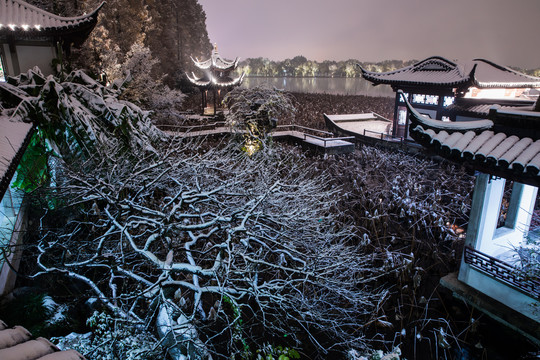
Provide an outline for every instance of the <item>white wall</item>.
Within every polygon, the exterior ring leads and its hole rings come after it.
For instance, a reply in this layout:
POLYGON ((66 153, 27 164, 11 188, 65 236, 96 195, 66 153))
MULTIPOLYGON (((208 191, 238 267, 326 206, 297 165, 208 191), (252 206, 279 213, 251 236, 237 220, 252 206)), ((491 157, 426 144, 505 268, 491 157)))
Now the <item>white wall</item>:
POLYGON ((16 46, 17 55, 19 62, 19 68, 21 73, 23 73, 37 65, 44 75, 49 75, 53 73, 51 65, 52 60, 56 57, 56 52, 54 46, 38 46, 20 45, 16 46))

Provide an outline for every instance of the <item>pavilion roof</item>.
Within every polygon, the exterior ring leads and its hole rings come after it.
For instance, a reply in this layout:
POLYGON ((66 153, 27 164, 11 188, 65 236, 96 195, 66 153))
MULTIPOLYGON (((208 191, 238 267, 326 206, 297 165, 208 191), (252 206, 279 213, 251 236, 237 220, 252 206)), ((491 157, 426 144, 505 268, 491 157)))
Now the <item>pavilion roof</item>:
POLYGON ((33 124, 17 121, 12 121, 8 116, 0 116, 0 198, 2 198, 4 193, 8 187, 20 161, 32 134, 33 124))
POLYGON ((409 66, 389 72, 371 72, 361 68, 363 77, 375 85, 382 84, 388 84, 397 88, 423 86, 450 88, 458 87, 499 88, 521 88, 540 87, 540 78, 527 75, 484 59, 476 59, 466 63, 457 63, 436 55, 409 66))
POLYGON ((103 2, 91 13, 76 17, 64 17, 56 15, 20 0, 0 0, 0 36, 3 37, 11 36, 27 38, 45 36, 60 36, 81 33, 85 36, 91 31, 97 22, 98 12, 106 2, 103 2))
POLYGON ((214 49, 210 58, 204 61, 200 61, 192 58, 192 60, 197 67, 203 70, 210 70, 214 69, 225 70, 233 70, 237 67, 239 59, 238 57, 234 60, 227 60, 221 57, 221 56, 216 49, 214 49))
POLYGON ((446 158, 483 172, 540 187, 540 113, 532 111, 528 108, 521 109, 504 109, 493 107, 490 111, 490 120, 482 120, 462 122, 446 122, 430 119, 422 115, 406 102, 410 115, 410 134, 419 143, 425 147, 446 158))
POLYGON ((223 87, 236 86, 241 84, 244 78, 245 74, 246 73, 242 73, 240 77, 233 78, 229 76, 219 77, 215 77, 211 74, 206 74, 201 77, 197 77, 193 72, 191 76, 186 74, 191 83, 199 87, 223 87))

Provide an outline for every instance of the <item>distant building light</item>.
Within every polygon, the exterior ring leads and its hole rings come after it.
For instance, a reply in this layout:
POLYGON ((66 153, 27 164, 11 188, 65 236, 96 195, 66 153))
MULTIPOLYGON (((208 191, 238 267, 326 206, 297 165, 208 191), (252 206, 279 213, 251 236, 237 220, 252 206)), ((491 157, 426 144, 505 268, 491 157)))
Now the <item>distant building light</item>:
POLYGON ((35 28, 36 29, 39 31, 41 31, 41 26, 38 24, 37 24, 34 26, 35 28))

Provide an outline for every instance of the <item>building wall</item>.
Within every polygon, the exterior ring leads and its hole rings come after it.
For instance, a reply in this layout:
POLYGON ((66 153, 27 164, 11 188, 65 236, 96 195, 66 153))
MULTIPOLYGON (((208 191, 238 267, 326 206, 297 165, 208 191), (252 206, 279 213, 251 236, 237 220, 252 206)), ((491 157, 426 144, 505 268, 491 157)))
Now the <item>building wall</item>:
POLYGON ((53 59, 56 58, 56 52, 53 46, 47 44, 45 45, 17 45, 16 47, 19 63, 20 72, 25 72, 35 66, 38 66, 44 75, 48 75, 53 74, 53 69, 51 65, 53 59))
MULTIPOLYGON (((537 196, 537 188, 535 187, 518 183, 514 183, 504 225, 498 227, 502 199, 505 191, 505 179, 493 177, 487 174, 478 173, 475 185, 465 245, 484 254, 507 262, 511 255, 511 249, 518 246, 527 234, 531 221, 531 216, 537 196)), ((537 299, 505 283, 505 274, 494 270, 495 265, 487 264, 485 271, 481 272, 466 262, 465 255, 462 260, 459 272, 459 280, 499 302, 533 320, 540 323, 539 308, 540 304, 537 299)))
POLYGON ((26 72, 33 67, 38 66, 44 75, 48 75, 53 74, 52 60, 57 57, 55 47, 48 42, 22 42, 11 46, 6 43, 2 44, 1 49, 1 54, 4 71, 6 76, 16 76, 21 73, 26 72))
POLYGON ((0 296, 4 295, 12 291, 15 285, 16 275, 12 268, 18 269, 22 251, 22 241, 24 232, 26 228, 26 221, 23 203, 24 193, 20 190, 12 188, 11 183, 0 201, 0 246, 2 251, 0 253, 0 296), (11 264, 11 268, 7 263, 11 264))

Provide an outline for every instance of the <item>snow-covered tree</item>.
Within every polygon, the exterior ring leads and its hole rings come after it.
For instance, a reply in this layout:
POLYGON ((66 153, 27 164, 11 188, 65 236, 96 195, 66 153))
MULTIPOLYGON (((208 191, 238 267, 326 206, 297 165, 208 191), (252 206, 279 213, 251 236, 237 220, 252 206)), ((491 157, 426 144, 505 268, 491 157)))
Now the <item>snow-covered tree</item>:
MULTIPOLYGON (((98 299, 107 315, 132 327, 135 332, 157 333, 173 358, 208 358, 212 354, 249 356, 268 339, 297 348, 309 345, 321 352, 348 347, 365 348, 370 344, 361 327, 377 318, 377 311, 387 295, 387 290, 373 287, 383 270, 373 266, 374 255, 364 253, 362 248, 349 245, 354 231, 335 212, 338 189, 329 185, 323 173, 311 178, 302 159, 274 151, 261 151, 250 158, 233 147, 201 153, 196 144, 163 139, 163 134, 153 127, 145 112, 127 101, 119 100, 119 89, 106 87, 79 71, 72 72, 63 82, 51 77, 44 78, 37 69, 1 84, 0 90, 19 100, 3 101, 4 112, 16 120, 34 119, 46 140, 63 159, 55 167, 55 182, 51 188, 35 192, 35 204, 43 204, 45 211, 34 247, 38 271, 31 276, 62 276, 84 286, 92 296, 98 299)), ((117 334, 134 334, 124 329, 117 334)), ((406 266, 396 262, 395 268, 406 266)))
POLYGON ((378 308, 387 295, 387 290, 370 287, 384 270, 372 266, 373 255, 363 253, 362 248, 350 246, 352 231, 327 210, 336 206, 335 188, 328 187, 325 177, 308 178, 302 164, 290 156, 260 152, 252 157, 237 154, 233 149, 216 150, 200 155, 192 151, 193 144, 180 144, 167 146, 158 158, 140 156, 138 161, 130 161, 120 153, 115 163, 101 162, 81 173, 80 167, 67 166, 60 173, 64 176, 53 193, 60 194, 66 207, 59 214, 71 213, 69 220, 51 212, 42 221, 52 224, 43 228, 37 245, 39 273, 67 277, 84 284, 114 317, 147 326, 156 325, 170 352, 204 359, 213 353, 248 357, 266 338, 295 347, 312 346, 324 353, 333 347, 353 346, 361 349, 370 346, 361 328, 374 319, 378 308))
POLYGON ((251 155, 264 147, 268 135, 272 128, 276 127, 278 122, 284 118, 289 118, 294 115, 295 110, 291 98, 283 91, 266 87, 257 87, 249 89, 238 87, 227 94, 224 100, 231 112, 227 115, 227 123, 243 137, 243 148, 245 152, 251 155))

